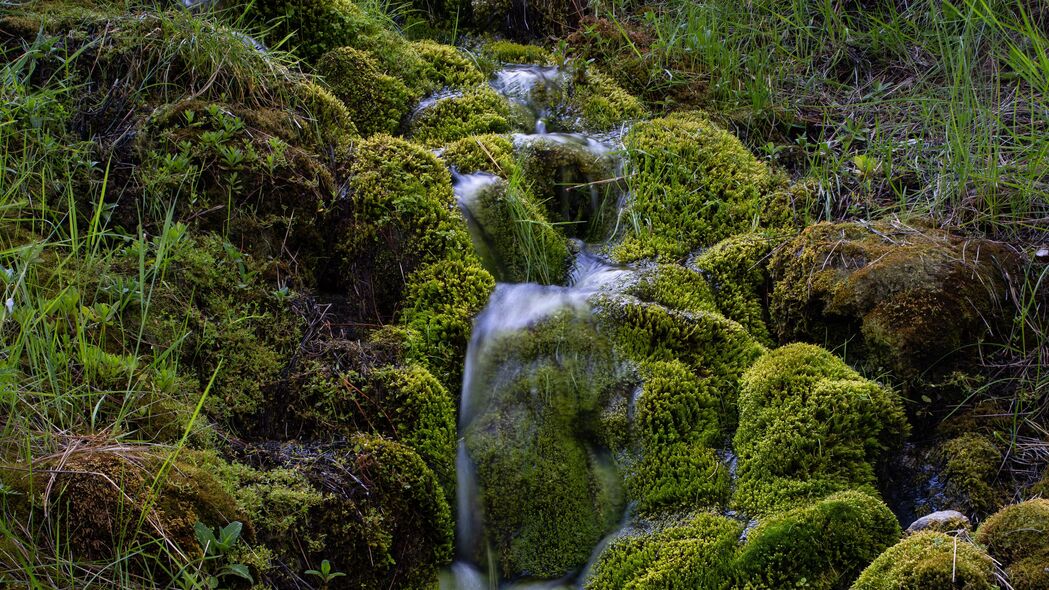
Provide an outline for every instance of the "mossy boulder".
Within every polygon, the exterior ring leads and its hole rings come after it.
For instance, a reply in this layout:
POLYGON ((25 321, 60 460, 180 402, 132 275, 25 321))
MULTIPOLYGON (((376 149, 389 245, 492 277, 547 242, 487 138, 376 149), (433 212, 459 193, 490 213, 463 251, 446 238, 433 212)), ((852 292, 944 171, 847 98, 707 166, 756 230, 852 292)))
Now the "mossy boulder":
POLYGON ((568 130, 606 131, 644 117, 649 113, 640 100, 623 89, 610 77, 606 75, 593 66, 582 64, 573 64, 571 83, 565 87, 569 91, 556 103, 561 105, 564 110, 556 115, 559 120, 560 126, 568 130))
POLYGON ((486 85, 481 85, 467 90, 462 93, 438 98, 430 105, 414 115, 409 126, 409 133, 414 140, 427 145, 437 146, 473 135, 505 133, 511 131, 513 119, 509 102, 486 85))
POLYGON ((843 490, 862 489, 875 495, 876 469, 903 443, 908 427, 899 398, 890 390, 862 377, 837 357, 821 348, 806 344, 791 344, 770 352, 757 361, 743 376, 739 399, 739 426, 734 439, 734 448, 738 456, 738 482, 734 503, 749 514, 767 514, 843 490))
POLYGON ((719 305, 711 286, 701 274, 683 266, 672 264, 659 264, 649 268, 641 270, 638 274, 637 280, 626 288, 625 293, 636 297, 644 302, 656 303, 667 308, 687 312, 717 312, 719 305))
POLYGON ((889 509, 879 498, 861 492, 847 491, 767 518, 747 534, 747 542, 736 559, 737 573, 745 588, 794 588, 799 587, 828 590, 847 588, 865 567, 900 538, 899 523, 889 509))
POLYGON ((530 64, 539 65, 550 65, 553 61, 553 56, 548 50, 537 45, 523 44, 501 39, 488 42, 482 48, 481 53, 483 57, 499 63, 526 65, 530 64))
MULTIPOLYGON (((485 538, 493 553, 494 563, 505 578, 526 575, 550 578, 560 577, 584 565, 594 545, 621 519, 623 499, 619 481, 607 453, 600 445, 600 409, 616 387, 616 364, 606 341, 597 333, 584 308, 567 300, 562 307, 535 318, 529 324, 486 332, 472 361, 464 402, 462 434, 475 467, 485 538)), ((543 287, 522 285, 511 287, 522 292, 543 287)))
POLYGON ((253 2, 244 2, 240 0, 225 0, 222 4, 229 7, 236 7, 242 10, 244 6, 248 6, 247 16, 263 27, 267 27, 269 40, 280 41, 288 37, 291 48, 308 61, 313 62, 332 49, 355 45, 362 35, 374 34, 381 27, 364 13, 360 7, 351 0, 308 0, 304 2, 284 0, 264 0, 253 2))
POLYGON ((1003 460, 1001 451, 990 439, 982 435, 970 432, 941 443, 935 453, 943 466, 939 476, 944 484, 943 494, 946 503, 943 507, 956 509, 966 514, 982 517, 991 513, 1005 502, 1005 496, 997 480, 1003 460))
MULTIPOLYGON (((965 368, 975 357, 981 342, 998 338, 1008 316, 1003 307, 1008 295, 1007 278, 1017 258, 1006 246, 985 240, 962 238, 941 230, 890 222, 872 223, 822 223, 811 226, 776 252, 771 265, 774 284, 771 306, 773 328, 781 340, 806 340, 838 349, 848 344, 848 356, 873 370, 888 369, 905 382, 934 381, 956 367, 965 368)), ((933 399, 933 404, 958 400, 933 399)))
POLYGON ((517 164, 513 143, 509 137, 496 134, 486 134, 459 139, 445 146, 441 153, 441 158, 461 174, 470 174, 478 172, 486 172, 508 180, 519 168, 517 164))
POLYGON ((567 271, 568 253, 567 238, 548 221, 544 210, 524 184, 519 175, 515 175, 509 182, 494 177, 480 189, 460 199, 460 205, 472 221, 471 228, 477 251, 487 253, 482 257, 488 268, 499 280, 507 282, 537 282, 543 284, 561 284, 567 271))
POLYGON ((773 233, 745 233, 724 239, 703 252, 691 262, 708 279, 717 310, 727 317, 740 323, 758 340, 766 346, 773 345, 773 340, 768 325, 769 318, 768 307, 772 289, 772 283, 768 267, 773 251, 783 241, 773 233))
POLYGON ((967 590, 991 590, 999 587, 996 580, 993 561, 983 550, 964 538, 954 537, 938 532, 922 532, 907 537, 883 553, 868 566, 852 586, 850 590, 926 590, 932 588, 953 588, 967 590))
POLYGON ((277 565, 267 576, 269 582, 280 586, 288 584, 325 559, 330 561, 334 570, 344 572, 346 587, 423 589, 435 586, 438 568, 450 562, 452 555, 453 523, 451 511, 435 475, 410 447, 375 436, 355 434, 342 445, 269 444, 244 450, 245 459, 258 466, 233 465, 223 468, 226 484, 258 524, 258 538, 270 549, 277 565))
POLYGON ((446 88, 461 89, 475 87, 486 82, 486 76, 481 72, 473 61, 453 46, 442 44, 429 40, 411 41, 411 47, 428 66, 424 76, 434 91, 446 88))
POLYGON ((743 523, 716 514, 699 513, 681 518, 677 521, 651 523, 650 527, 630 530, 613 540, 601 554, 584 586, 585 590, 656 590, 675 589, 720 590, 727 587, 733 577, 733 562, 737 553, 739 539, 743 530, 743 523))
POLYGON ((429 151, 408 141, 380 134, 359 142, 350 170, 349 197, 343 205, 347 210, 336 211, 341 223, 336 235, 341 239, 334 245, 340 261, 331 268, 330 282, 354 294, 358 307, 358 317, 385 324, 402 302, 406 280, 420 267, 448 258, 468 262, 474 260, 470 238, 464 220, 455 204, 450 175, 446 166, 429 151))
POLYGON ((651 257, 666 261, 681 260, 689 253, 751 228, 760 223, 766 199, 783 182, 762 162, 753 156, 735 136, 696 113, 682 113, 640 123, 634 126, 624 139, 628 156, 627 178, 632 199, 624 214, 636 221, 633 228, 613 251, 619 260, 625 262, 651 257))
POLYGON ((1004 508, 984 521, 977 531, 976 541, 984 545, 990 554, 1004 566, 1011 586, 1017 590, 1032 590, 1049 588, 1049 499, 1033 499, 1004 508))
POLYGON ((383 72, 378 63, 370 53, 350 47, 340 47, 322 55, 317 64, 317 69, 334 93, 348 108, 350 118, 365 137, 377 133, 391 133, 397 130, 411 108, 412 98, 408 89, 402 81, 383 72))

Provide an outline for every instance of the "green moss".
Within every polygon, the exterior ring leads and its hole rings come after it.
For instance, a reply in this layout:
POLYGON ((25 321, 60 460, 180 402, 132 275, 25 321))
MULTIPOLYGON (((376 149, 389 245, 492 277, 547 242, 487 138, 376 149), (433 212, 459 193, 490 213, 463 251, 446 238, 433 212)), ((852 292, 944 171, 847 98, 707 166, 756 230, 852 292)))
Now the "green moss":
POLYGON ((514 64, 527 64, 548 65, 552 63, 553 57, 550 52, 543 48, 535 45, 525 45, 506 40, 494 40, 484 45, 482 49, 482 55, 496 62, 514 64))
POLYGON ((1045 499, 1035 499, 1005 507, 984 521, 977 531, 976 540, 987 547, 988 552, 1004 566, 1011 585, 1017 590, 1033 590, 1046 588, 1049 582, 1049 501, 1045 499))
POLYGON ((611 477, 607 458, 593 444, 600 426, 599 413, 614 384, 617 371, 610 351, 585 312, 566 309, 523 329, 490 335, 470 377, 470 405, 464 409, 464 440, 475 465, 487 542, 504 577, 525 574, 555 579, 585 564, 593 547, 619 520, 622 508, 617 476, 611 477))
POLYGON ((1000 301, 1006 291, 1004 275, 1015 261, 1015 256, 998 244, 980 240, 968 240, 937 230, 886 222, 867 225, 856 223, 822 223, 811 226, 776 252, 771 263, 774 286, 770 310, 775 331, 782 340, 808 340, 834 348, 848 346, 849 356, 868 365, 869 370, 890 369, 903 380, 936 379, 976 353, 973 344, 991 336, 1004 319, 1000 301))
POLYGON ((895 516, 880 499, 861 492, 846 491, 774 516, 763 521, 747 535, 748 540, 736 560, 739 578, 746 581, 745 588, 809 588, 826 590, 847 588, 865 566, 900 538, 900 528, 895 516))
POLYGON ((985 437, 974 433, 968 433, 945 442, 939 446, 938 453, 945 464, 940 476, 945 480, 944 493, 949 503, 948 507, 970 514, 986 515, 995 510, 1004 500, 1003 495, 995 484, 1002 461, 1001 453, 992 441, 985 437))
MULTIPOLYGON (((262 0, 245 4, 251 7, 246 15, 260 24, 269 26, 268 38, 276 42, 290 36, 290 46, 307 61, 314 61, 327 52, 336 48, 355 45, 361 35, 373 33, 379 28, 352 0, 309 0, 305 1, 273 0, 262 0)), ((236 4, 240 2, 226 2, 223 4, 236 4)))
POLYGON ((653 257, 668 261, 678 260, 700 247, 712 245, 729 236, 750 229, 761 217, 764 199, 779 182, 766 165, 758 160, 731 134, 698 114, 676 114, 635 125, 624 141, 629 155, 628 182, 633 199, 625 213, 636 221, 634 229, 615 250, 616 257, 623 262, 653 257))
POLYGON ((769 258, 779 241, 772 235, 757 233, 739 234, 719 242, 701 254, 694 262, 695 267, 701 270, 709 279, 714 301, 718 310, 727 317, 740 323, 762 344, 772 345, 772 338, 767 325, 768 317, 767 306, 772 286, 768 270, 769 258))
POLYGON ((347 149, 350 141, 359 137, 359 132, 346 105, 328 89, 315 82, 306 82, 296 86, 295 89, 307 112, 315 122, 322 141, 341 150, 347 149))
POLYGON ((627 288, 626 293, 634 296, 645 302, 657 303, 671 309, 689 312, 711 312, 718 311, 714 295, 709 285, 702 275, 681 266, 669 264, 662 264, 642 272, 637 283, 627 288))
POLYGON ((908 429, 899 398, 883 387, 862 377, 829 352, 813 345, 791 344, 770 352, 756 362, 743 376, 739 402, 739 427, 733 441, 738 458, 738 483, 734 503, 749 514, 765 514, 839 491, 851 489, 874 490, 876 466, 901 445, 908 429))
MULTIPOLYGON (((335 247, 342 263, 333 268, 333 281, 355 294, 359 316, 378 323, 389 321, 403 299, 405 282, 418 268, 444 259, 473 260, 471 241, 464 220, 455 205, 450 176, 446 166, 430 152, 414 143, 384 135, 377 135, 358 143, 356 157, 350 169, 348 211, 341 215, 343 224, 335 233, 342 239, 335 247)), ((447 368, 426 365, 442 380, 447 368)), ((416 307, 413 302, 405 307, 416 307)))
POLYGON ((867 567, 852 586, 851 590, 926 590, 932 588, 954 588, 968 590, 990 590, 998 587, 995 579, 993 562, 980 548, 965 540, 936 532, 923 532, 907 537, 883 553, 867 567))
POLYGON ((621 88, 613 79, 600 72, 595 67, 588 67, 576 73, 573 83, 573 91, 568 105, 582 117, 582 128, 593 130, 604 130, 611 129, 628 121, 641 119, 647 115, 647 110, 641 101, 621 88))
POLYGON ((426 72, 426 79, 433 89, 450 88, 460 89, 474 87, 486 82, 486 78, 474 63, 453 46, 426 40, 412 42, 411 47, 429 67, 430 71, 426 72))
POLYGON ((524 185, 518 173, 507 182, 497 179, 461 204, 473 220, 475 249, 488 255, 482 257, 489 269, 502 282, 537 282, 543 284, 561 284, 567 271, 568 253, 567 239, 546 218, 544 211, 524 185))
POLYGON ((400 80, 382 72, 377 61, 369 53, 349 47, 340 47, 323 55, 317 63, 317 70, 324 78, 335 94, 348 107, 350 117, 363 135, 367 136, 377 133, 391 133, 396 130, 411 108, 412 98, 407 87, 400 80))
POLYGON ((496 283, 491 275, 475 262, 449 259, 425 266, 410 276, 400 321, 408 330, 407 355, 430 369, 450 392, 460 391, 462 370, 473 319, 486 304, 496 283))
POLYGON ((742 523, 717 515, 701 513, 683 518, 681 522, 659 525, 651 532, 630 532, 614 540, 600 556, 584 586, 585 590, 654 590, 675 589, 720 590, 727 587, 732 575, 732 563, 737 551, 738 540, 743 530, 742 523))
POLYGON ((460 173, 467 174, 478 172, 488 172, 507 179, 518 169, 513 144, 508 137, 494 134, 472 136, 457 140, 445 146, 441 156, 449 165, 455 167, 460 173))
POLYGON ((487 86, 478 86, 467 90, 461 95, 438 99, 435 104, 419 113, 410 125, 410 132, 413 139, 422 143, 435 146, 474 135, 497 133, 504 133, 511 130, 511 117, 510 106, 506 99, 487 86))

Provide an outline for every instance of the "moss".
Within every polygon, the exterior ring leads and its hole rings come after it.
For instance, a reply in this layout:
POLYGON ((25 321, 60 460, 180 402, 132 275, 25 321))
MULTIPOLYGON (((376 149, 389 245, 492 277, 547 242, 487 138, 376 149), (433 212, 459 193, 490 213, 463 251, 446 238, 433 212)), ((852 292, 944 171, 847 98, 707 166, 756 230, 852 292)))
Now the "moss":
POLYGON ((605 147, 584 138, 564 136, 554 138, 539 136, 529 139, 519 146, 519 159, 524 176, 529 182, 536 199, 545 205, 549 220, 562 226, 567 235, 593 242, 607 239, 617 220, 616 216, 619 194, 612 183, 603 182, 615 177, 615 162, 605 147))
POLYGON ((626 214, 637 220, 636 228, 615 250, 616 258, 625 262, 650 257, 671 261, 680 259, 690 252, 751 228, 761 217, 764 197, 774 189, 779 181, 765 164, 756 159, 732 134, 718 127, 699 114, 676 114, 635 125, 625 139, 628 156, 628 181, 632 199, 626 214))
MULTIPOLYGON (((277 41, 290 37, 290 43, 296 52, 308 61, 313 62, 332 49, 355 45, 361 36, 374 33, 379 28, 352 0, 308 0, 304 2, 284 0, 263 0, 244 4, 250 7, 247 16, 260 24, 269 25, 268 38, 277 41)), ((223 4, 240 4, 229 0, 223 4)))
POLYGON ((988 438, 974 433, 968 433, 945 442, 939 446, 938 453, 944 464, 941 475, 945 482, 944 493, 949 504, 945 507, 956 509, 968 514, 986 515, 994 511, 1004 500, 1003 495, 995 485, 1002 459, 1000 451, 988 438))
POLYGON ((718 310, 727 317, 740 323, 761 343, 768 346, 773 343, 768 326, 768 301, 772 287, 768 266, 773 249, 780 242, 773 235, 762 233, 747 233, 731 237, 714 245, 695 259, 694 264, 710 281, 712 296, 718 310))
POLYGON ((441 154, 442 159, 459 172, 465 174, 480 172, 488 172, 507 179, 518 169, 514 152, 513 144, 507 136, 493 134, 472 136, 457 140, 445 146, 441 154))
POLYGON ((593 547, 621 516, 621 494, 616 491, 618 477, 610 477, 608 461, 593 443, 598 437, 600 410, 617 376, 611 352, 585 313, 568 308, 521 329, 492 334, 486 338, 484 352, 475 358, 470 379, 470 405, 464 409, 463 439, 475 465, 487 543, 504 578, 523 574, 550 578, 559 577, 585 564, 593 547))
POLYGON ((1049 586, 1049 505, 1048 499, 1034 499, 1005 507, 984 521, 977 531, 976 540, 987 547, 988 552, 1005 567, 1011 586, 1017 590, 1030 590, 1043 589, 1049 586))
MULTIPOLYGON (((383 135, 376 135, 358 144, 355 160, 350 168, 348 212, 340 213, 343 225, 335 233, 342 238, 335 246, 341 262, 333 268, 332 281, 355 294, 359 317, 377 323, 387 322, 400 307, 406 282, 413 272, 426 265, 445 259, 473 260, 472 249, 465 223, 455 206, 450 176, 446 166, 430 152, 407 141, 383 135)), ((445 367, 427 366, 443 379, 445 367)))
POLYGON ((473 135, 497 133, 504 133, 511 130, 511 116, 509 103, 488 86, 479 86, 465 91, 462 95, 438 99, 434 104, 417 115, 410 125, 410 133, 413 139, 422 143, 434 146, 464 138, 473 135))
POLYGON ((652 531, 630 532, 614 540, 600 556, 584 586, 585 590, 653 590, 674 589, 719 590, 726 587, 732 576, 732 563, 736 555, 738 539, 743 530, 743 524, 719 515, 700 513, 684 517, 681 521, 658 526, 652 531))
POLYGON ((553 57, 549 51, 539 46, 521 44, 506 40, 494 40, 484 45, 482 49, 482 55, 499 63, 518 64, 524 65, 528 64, 549 65, 553 62, 553 57))
POLYGON ((335 147, 338 152, 348 149, 350 141, 359 137, 359 132, 346 105, 328 89, 315 82, 308 82, 296 85, 295 90, 304 105, 305 109, 315 122, 320 136, 323 142, 335 147))
POLYGON ((689 312, 713 312, 717 310, 714 294, 703 276, 682 266, 667 264, 662 264, 641 272, 638 282, 627 289, 626 293, 634 296, 645 302, 657 303, 670 309, 689 312))
POLYGON ((426 40, 412 42, 411 47, 428 65, 431 69, 426 76, 428 82, 434 89, 449 88, 463 89, 477 86, 486 82, 486 78, 474 63, 453 46, 426 40))
POLYGON ((477 250, 487 252, 489 260, 484 261, 498 280, 506 282, 537 282, 543 284, 561 284, 567 271, 568 253, 567 239, 546 219, 545 212, 516 174, 508 183, 497 179, 460 204, 472 219, 477 250))
POLYGON ((832 354, 818 347, 805 344, 791 344, 770 352, 756 362, 743 376, 739 404, 739 426, 734 439, 739 478, 734 503, 750 514, 765 514, 849 488, 873 491, 876 467, 901 446, 908 429, 900 401, 895 394, 874 382, 865 379, 832 354))
POLYGON ((363 135, 367 136, 377 133, 391 133, 396 130, 411 108, 412 99, 407 87, 400 80, 382 72, 377 62, 369 53, 350 47, 340 47, 323 55, 317 63, 317 68, 337 97, 347 106, 351 119, 363 135))
POLYGON ((848 346, 849 356, 867 365, 870 370, 891 369, 899 378, 913 382, 920 377, 931 381, 969 360, 977 342, 992 337, 1004 319, 1001 303, 1006 291, 1004 275, 1015 261, 1014 255, 1002 246, 984 240, 966 240, 943 231, 906 226, 897 222, 868 225, 856 223, 821 223, 808 228, 777 251, 771 263, 774 286, 770 310, 775 330, 782 340, 804 340, 823 343, 832 348, 848 346))
POLYGON ((451 560, 453 525, 450 509, 434 474, 414 451, 407 446, 375 436, 354 435, 343 445, 311 447, 291 444, 271 445, 249 450, 249 456, 261 469, 235 465, 225 468, 226 481, 246 510, 257 515, 260 535, 281 566, 270 573, 266 582, 279 586, 291 583, 306 569, 328 558, 334 570, 346 573, 345 583, 350 587, 374 589, 393 587, 415 589, 430 588, 435 584, 438 568, 451 560))
POLYGON ((663 361, 678 361, 684 363, 696 375, 702 378, 717 391, 721 427, 726 434, 735 429, 737 396, 740 376, 764 351, 739 325, 715 313, 707 312, 688 313, 671 310, 657 304, 643 303, 631 298, 615 296, 597 296, 594 301, 600 321, 606 325, 617 349, 627 358, 639 363, 663 361))
POLYGON ((591 130, 607 130, 623 124, 628 121, 641 119, 647 115, 647 110, 641 101, 621 88, 614 80, 592 67, 587 67, 577 71, 574 77, 571 97, 567 104, 576 113, 581 117, 580 123, 583 128, 591 130))
POLYGON ((861 492, 846 491, 771 517, 763 521, 748 535, 748 539, 737 559, 738 574, 748 588, 784 588, 799 587, 830 590, 847 588, 865 566, 900 538, 900 528, 895 516, 880 499, 861 492))
POLYGON ((998 587, 995 579, 993 562, 980 548, 965 540, 936 532, 923 532, 907 537, 883 553, 867 567, 852 586, 852 590, 925 590, 931 588, 955 588, 969 590, 990 590, 998 587))
POLYGON ((407 356, 416 360, 431 370, 449 391, 459 391, 461 387, 462 368, 474 318, 486 304, 496 284, 492 276, 474 261, 444 260, 421 268, 410 277, 399 323, 408 329, 407 356))

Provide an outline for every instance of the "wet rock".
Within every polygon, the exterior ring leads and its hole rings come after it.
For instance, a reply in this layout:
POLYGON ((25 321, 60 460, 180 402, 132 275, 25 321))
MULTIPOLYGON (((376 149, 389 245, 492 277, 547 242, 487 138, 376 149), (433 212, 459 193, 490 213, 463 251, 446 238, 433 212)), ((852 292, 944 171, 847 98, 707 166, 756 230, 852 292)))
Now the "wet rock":
POLYGON ((962 529, 968 529, 970 525, 969 519, 960 512, 953 510, 943 510, 921 517, 910 524, 906 530, 907 533, 913 533, 921 531, 930 530, 942 532, 947 532, 962 529))

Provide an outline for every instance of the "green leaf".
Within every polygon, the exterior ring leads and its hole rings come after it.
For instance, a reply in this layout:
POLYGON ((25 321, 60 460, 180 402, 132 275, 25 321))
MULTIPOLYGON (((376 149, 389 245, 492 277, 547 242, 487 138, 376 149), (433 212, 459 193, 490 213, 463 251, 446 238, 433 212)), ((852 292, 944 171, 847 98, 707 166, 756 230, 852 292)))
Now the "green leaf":
POLYGON ((223 573, 233 575, 244 579, 253 584, 254 582, 249 569, 245 564, 231 564, 223 568, 223 573))
POLYGON ((233 521, 223 528, 220 533, 221 539, 220 543, 224 550, 227 550, 233 546, 237 541, 242 533, 243 525, 240 521, 233 521))
POLYGON ((195 535, 202 548, 206 549, 208 551, 214 550, 218 543, 211 528, 198 521, 194 526, 195 535))

